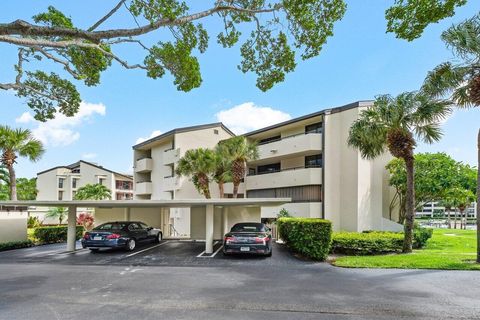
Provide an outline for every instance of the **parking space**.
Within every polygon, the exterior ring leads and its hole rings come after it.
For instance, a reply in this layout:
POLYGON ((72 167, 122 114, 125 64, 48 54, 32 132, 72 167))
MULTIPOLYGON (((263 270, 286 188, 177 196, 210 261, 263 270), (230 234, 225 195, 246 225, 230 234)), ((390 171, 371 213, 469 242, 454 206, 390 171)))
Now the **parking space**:
POLYGON ((79 265, 127 265, 150 266, 211 266, 216 267, 221 266, 256 265, 295 265, 312 263, 300 260, 295 257, 282 245, 274 244, 274 249, 272 257, 268 257, 249 255, 242 255, 224 256, 222 252, 222 245, 220 241, 215 242, 213 255, 208 256, 204 255, 205 242, 197 241, 165 240, 158 244, 139 245, 133 252, 127 252, 120 250, 104 250, 94 253, 87 249, 81 249, 71 253, 65 251, 65 244, 57 244, 0 252, 0 263, 53 263, 79 265))

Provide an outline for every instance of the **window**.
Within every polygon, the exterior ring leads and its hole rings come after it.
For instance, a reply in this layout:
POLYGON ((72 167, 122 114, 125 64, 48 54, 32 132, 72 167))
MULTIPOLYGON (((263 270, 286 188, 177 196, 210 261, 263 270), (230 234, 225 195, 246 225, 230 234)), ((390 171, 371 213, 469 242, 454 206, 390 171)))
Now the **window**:
POLYGON ((72 178, 72 188, 75 189, 77 188, 77 180, 79 179, 75 178, 72 178))
POLYGON ((322 167, 322 155, 320 154, 316 155, 308 156, 305 157, 305 167, 308 168, 317 168, 322 167))
POLYGON ((214 129, 213 131, 215 135, 218 135, 219 133, 218 129, 214 129))
POLYGON ((58 188, 63 189, 64 185, 65 178, 59 178, 58 181, 58 188))
POLYGON ((133 190, 133 182, 131 181, 116 180, 116 189, 119 190, 133 190))
POLYGON ((132 231, 136 230, 140 230, 142 228, 136 223, 132 223, 128 226, 128 230, 132 231))
POLYGON ((98 178, 98 184, 103 185, 105 185, 106 179, 107 178, 98 178))
POLYGON ((58 199, 59 201, 63 200, 63 191, 58 191, 58 199))
POLYGON ((317 123, 316 123, 309 125, 308 124, 305 128, 305 134, 316 133, 322 133, 323 129, 323 123, 321 122, 317 123))
POLYGON ((256 173, 256 169, 254 168, 249 168, 248 171, 248 175, 255 175, 256 173))
POLYGON ((257 173, 260 174, 266 174, 270 173, 279 172, 281 167, 280 163, 273 163, 275 164, 271 164, 259 166, 257 168, 257 173))
POLYGON ((260 140, 258 144, 259 144, 259 145, 268 143, 272 142, 279 141, 281 140, 281 136, 279 135, 277 136, 271 137, 263 139, 260 140))
POLYGON ((140 222, 139 224, 143 229, 147 229, 150 227, 144 223, 140 222))

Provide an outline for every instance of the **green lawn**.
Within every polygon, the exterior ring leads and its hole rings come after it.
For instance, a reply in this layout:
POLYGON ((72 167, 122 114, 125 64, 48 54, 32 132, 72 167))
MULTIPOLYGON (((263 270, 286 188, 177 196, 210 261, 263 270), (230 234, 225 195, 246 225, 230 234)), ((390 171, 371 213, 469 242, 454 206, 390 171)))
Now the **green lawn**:
POLYGON ((399 254, 368 256, 346 256, 337 258, 333 263, 334 265, 344 267, 375 268, 396 268, 419 269, 471 270, 480 270, 480 264, 475 264, 476 254, 476 230, 435 229, 432 238, 427 242, 427 246, 423 249, 417 250, 410 254, 399 254))

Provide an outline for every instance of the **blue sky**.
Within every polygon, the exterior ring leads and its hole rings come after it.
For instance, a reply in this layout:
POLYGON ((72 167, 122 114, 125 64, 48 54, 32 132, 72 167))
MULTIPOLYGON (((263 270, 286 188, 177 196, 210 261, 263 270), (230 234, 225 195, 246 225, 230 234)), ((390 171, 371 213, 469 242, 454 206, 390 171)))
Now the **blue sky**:
MULTIPOLYGON (((102 76, 101 84, 95 88, 76 83, 84 101, 81 114, 73 119, 62 118, 45 124, 36 123, 26 114, 29 110, 24 101, 5 91, 0 91, 0 123, 31 128, 46 144, 47 151, 42 159, 34 164, 22 159, 17 166, 18 176, 34 177, 37 172, 55 166, 74 162, 82 158, 121 172, 129 172, 132 166, 131 146, 141 137, 148 138, 152 133, 165 132, 175 127, 188 126, 222 120, 239 132, 253 129, 278 121, 359 100, 373 99, 376 95, 387 93, 395 95, 401 92, 418 89, 428 71, 441 62, 452 57, 440 39, 440 33, 452 24, 463 20, 480 11, 480 2, 471 0, 469 4, 459 9, 454 17, 428 27, 422 37, 412 42, 396 39, 393 34, 385 34, 386 24, 383 11, 394 1, 350 0, 345 18, 336 24, 333 37, 329 39, 320 56, 307 61, 300 61, 294 73, 288 74, 285 81, 265 93, 255 87, 255 76, 242 73, 237 68, 240 59, 238 46, 231 49, 220 48, 214 40, 221 27, 214 17, 205 21, 206 27, 212 31, 209 49, 200 58, 203 81, 202 87, 187 93, 177 91, 170 76, 157 80, 148 79, 142 71, 124 70, 115 63, 102 76)), ((17 0, 1 3, 0 22, 9 22, 19 18, 27 20, 36 13, 45 11, 48 5, 53 5, 72 17, 77 25, 85 27, 92 24, 117 1, 61 1, 17 0)), ((445 135, 441 142, 431 146, 419 145, 416 151, 445 151, 458 160, 475 165, 476 149, 476 132, 479 128, 480 109, 457 112, 444 124, 445 135)), ((16 51, 12 46, 0 43, 0 82, 12 82, 16 51)), ((132 18, 123 11, 110 22, 108 26, 133 26, 132 18)), ((143 60, 136 49, 122 47, 120 52, 132 62, 143 60)), ((146 41, 161 40, 163 32, 147 37, 146 41)))

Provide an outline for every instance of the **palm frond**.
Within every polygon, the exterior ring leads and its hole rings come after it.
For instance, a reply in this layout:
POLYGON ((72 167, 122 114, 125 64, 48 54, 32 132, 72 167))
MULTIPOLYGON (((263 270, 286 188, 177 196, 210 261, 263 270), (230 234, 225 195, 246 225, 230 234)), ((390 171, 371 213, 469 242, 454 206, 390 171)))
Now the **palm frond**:
POLYGON ((459 24, 454 25, 442 33, 442 39, 455 55, 471 62, 478 61, 480 60, 480 15, 478 14, 473 17, 459 24))

